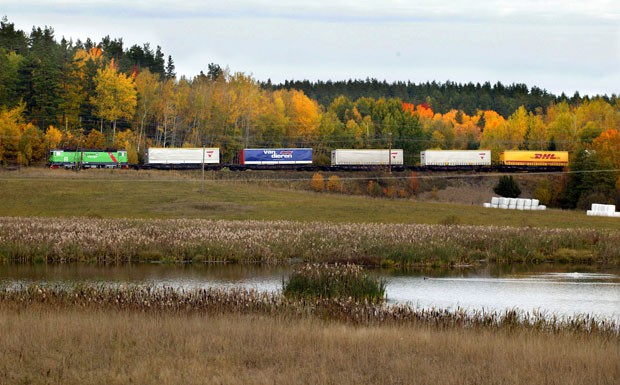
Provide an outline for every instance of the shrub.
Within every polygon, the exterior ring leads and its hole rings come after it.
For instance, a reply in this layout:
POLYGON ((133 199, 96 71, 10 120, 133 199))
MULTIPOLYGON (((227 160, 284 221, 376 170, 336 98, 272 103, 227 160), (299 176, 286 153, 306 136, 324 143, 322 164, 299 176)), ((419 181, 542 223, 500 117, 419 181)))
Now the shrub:
POLYGON ((411 194, 416 195, 419 189, 419 182, 417 176, 417 175, 413 170, 408 180, 408 184, 407 186, 408 190, 411 194))
POLYGON ((321 192, 324 190, 325 186, 324 180, 323 176, 319 173, 315 173, 312 178, 311 183, 311 189, 317 192, 321 192))
POLYGON ((327 190, 330 192, 336 192, 341 191, 341 183, 339 177, 335 175, 333 175, 328 178, 327 186, 327 190))
POLYGON ((552 192, 550 186, 549 180, 543 180, 537 186, 533 193, 534 198, 538 199, 542 204, 549 205, 551 202, 552 196, 552 192))
POLYGON ((503 197, 513 198, 517 198, 521 194, 521 190, 517 183, 512 176, 501 176, 498 183, 494 188, 493 191, 497 194, 503 197))
POLYGON ((345 265, 309 264, 296 269, 291 275, 288 281, 283 283, 283 294, 290 298, 329 299, 350 298, 356 301, 362 301, 366 300, 375 303, 382 302, 385 298, 385 281, 373 277, 360 266, 349 264, 345 265))
POLYGON ((368 181, 367 190, 368 195, 373 196, 373 197, 380 196, 382 192, 381 186, 379 184, 372 180, 368 181))

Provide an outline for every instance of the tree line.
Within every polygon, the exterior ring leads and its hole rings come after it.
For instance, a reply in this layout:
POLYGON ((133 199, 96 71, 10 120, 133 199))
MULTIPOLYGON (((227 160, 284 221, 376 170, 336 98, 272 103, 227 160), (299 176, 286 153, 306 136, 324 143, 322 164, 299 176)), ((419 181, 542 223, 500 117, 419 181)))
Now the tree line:
MULTIPOLYGON (((544 110, 553 103, 567 102, 574 107, 591 98, 587 96, 582 96, 577 92, 569 97, 563 93, 557 96, 535 86, 531 88, 524 84, 515 84, 505 85, 500 82, 493 84, 489 82, 464 84, 448 81, 441 83, 436 81, 421 83, 398 81, 389 83, 385 80, 381 81, 374 78, 352 79, 344 81, 321 81, 311 82, 307 80, 288 80, 281 84, 274 85, 269 81, 260 83, 263 87, 273 89, 296 89, 301 91, 324 106, 328 106, 336 98, 342 95, 354 100, 363 97, 370 97, 374 98, 387 97, 399 98, 412 104, 430 104, 435 112, 444 113, 454 109, 459 110, 471 115, 480 110, 493 110, 506 118, 520 106, 524 106, 529 111, 544 110)), ((602 95, 601 97, 611 104, 615 103, 618 95, 602 95)))
MULTIPOLYGON (((385 148, 388 144, 405 150, 405 162, 412 165, 419 161, 419 151, 432 148, 449 149, 491 149, 496 158, 503 149, 570 150, 573 170, 620 170, 620 101, 615 95, 590 97, 557 97, 537 88, 528 89, 525 85, 428 83, 423 84, 379 82, 375 80, 338 82, 286 82, 281 85, 260 82, 241 72, 232 72, 213 63, 194 77, 176 76, 172 56, 166 58, 160 47, 152 49, 148 43, 127 48, 121 39, 104 38, 99 42, 57 40, 51 27, 33 28, 29 34, 19 30, 4 17, 0 23, 0 163, 30 164, 44 162, 48 151, 53 148, 127 149, 131 163, 140 162, 148 146, 177 147, 213 146, 221 148, 222 163, 235 163, 239 149, 249 147, 314 147, 316 163, 329 163, 329 152, 335 148, 385 148)), ((560 184, 540 187, 550 205, 573 207, 593 194, 612 199, 619 189, 620 172, 588 173, 575 173, 560 184)))

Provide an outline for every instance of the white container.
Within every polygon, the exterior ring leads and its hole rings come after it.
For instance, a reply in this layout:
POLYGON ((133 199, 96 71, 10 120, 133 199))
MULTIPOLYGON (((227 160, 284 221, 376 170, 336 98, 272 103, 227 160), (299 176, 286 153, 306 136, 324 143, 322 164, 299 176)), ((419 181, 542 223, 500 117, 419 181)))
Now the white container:
POLYGON ((546 206, 544 205, 539 205, 537 208, 537 210, 542 210, 540 211, 545 210, 546 210, 546 206))
POLYGON ((532 204, 532 209, 536 209, 538 207, 539 203, 540 203, 538 199, 532 199, 531 202, 532 202, 531 206, 532 204))
POLYGON ((332 166, 358 165, 361 166, 365 165, 369 166, 374 165, 403 165, 403 149, 392 149, 391 152, 387 149, 338 149, 331 152, 331 162, 332 166))
POLYGON ((420 153, 420 162, 421 166, 491 166, 491 154, 490 150, 427 150, 420 153))
POLYGON ((491 203, 483 203, 483 206, 486 208, 490 208, 492 207, 491 203))
POLYGON ((492 205, 499 205, 500 203, 500 198, 496 197, 492 197, 491 202, 492 205))
POLYGON ((220 164, 220 153, 219 148, 205 148, 203 153, 203 148, 149 148, 147 152, 147 164, 169 164, 173 165, 178 164, 202 164, 203 160, 205 164, 220 164))

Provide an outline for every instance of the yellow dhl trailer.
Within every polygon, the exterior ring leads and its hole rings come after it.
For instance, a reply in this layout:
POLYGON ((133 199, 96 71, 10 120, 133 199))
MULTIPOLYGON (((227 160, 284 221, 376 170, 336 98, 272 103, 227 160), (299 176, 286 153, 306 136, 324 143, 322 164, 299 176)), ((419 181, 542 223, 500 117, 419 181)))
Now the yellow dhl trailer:
POLYGON ((500 153, 500 162, 502 165, 517 166, 554 166, 561 167, 568 166, 569 162, 569 154, 565 151, 505 151, 500 153))

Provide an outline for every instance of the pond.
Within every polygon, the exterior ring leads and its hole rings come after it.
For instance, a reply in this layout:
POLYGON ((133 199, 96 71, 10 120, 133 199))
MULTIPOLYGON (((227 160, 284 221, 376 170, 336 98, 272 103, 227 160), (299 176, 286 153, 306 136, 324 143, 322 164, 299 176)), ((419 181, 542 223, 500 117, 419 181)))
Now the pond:
MULTIPOLYGON (((519 309, 525 311, 538 311, 548 315, 571 316, 588 314, 599 319, 613 320, 620 324, 620 269, 598 269, 586 266, 550 266, 546 265, 530 266, 519 265, 512 266, 413 271, 376 270, 377 274, 386 280, 388 303, 406 303, 422 308, 457 309, 500 311, 507 309, 519 309)), ((0 266, 0 286, 17 287, 30 283, 51 284, 89 283, 110 284, 142 284, 182 288, 209 287, 229 288, 236 287, 251 288, 262 291, 279 291, 291 271, 291 267, 279 267, 248 265, 226 265, 212 264, 168 265, 148 264, 109 266, 77 264, 43 265, 8 264, 0 266)))

